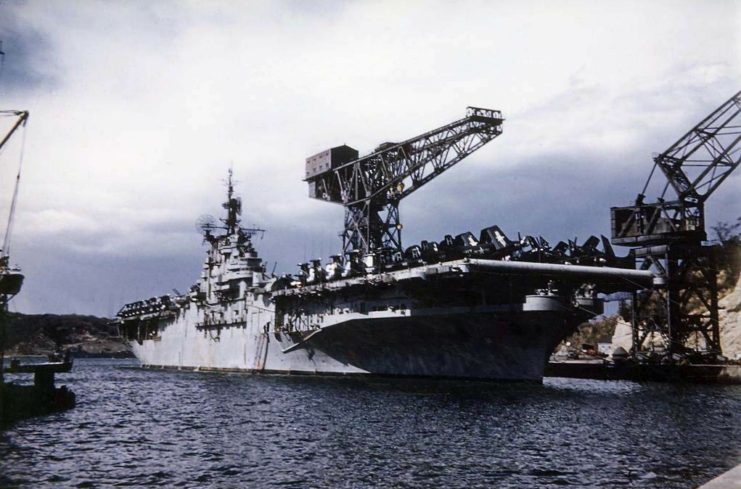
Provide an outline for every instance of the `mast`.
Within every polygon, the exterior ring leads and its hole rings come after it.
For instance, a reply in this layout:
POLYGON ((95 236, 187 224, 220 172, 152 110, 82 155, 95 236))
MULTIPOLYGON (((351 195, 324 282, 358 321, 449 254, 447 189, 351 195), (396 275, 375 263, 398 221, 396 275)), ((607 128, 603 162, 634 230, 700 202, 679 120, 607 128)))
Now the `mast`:
POLYGON ((227 234, 235 234, 239 228, 241 211, 241 199, 238 197, 234 197, 234 191, 233 172, 230 168, 228 172, 227 187, 228 191, 227 196, 227 201, 222 205, 227 211, 227 218, 221 220, 226 226, 227 230, 227 234))

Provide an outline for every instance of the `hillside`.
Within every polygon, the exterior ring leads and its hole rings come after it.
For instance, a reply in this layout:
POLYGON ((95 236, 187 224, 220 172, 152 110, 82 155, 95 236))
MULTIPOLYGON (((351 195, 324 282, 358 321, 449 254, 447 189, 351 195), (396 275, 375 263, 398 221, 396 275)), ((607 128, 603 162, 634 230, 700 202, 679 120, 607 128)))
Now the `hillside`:
POLYGON ((6 354, 13 355, 47 354, 60 349, 68 349, 76 356, 130 356, 130 350, 118 336, 117 327, 108 319, 91 316, 71 315, 27 315, 9 312, 5 348, 6 354))

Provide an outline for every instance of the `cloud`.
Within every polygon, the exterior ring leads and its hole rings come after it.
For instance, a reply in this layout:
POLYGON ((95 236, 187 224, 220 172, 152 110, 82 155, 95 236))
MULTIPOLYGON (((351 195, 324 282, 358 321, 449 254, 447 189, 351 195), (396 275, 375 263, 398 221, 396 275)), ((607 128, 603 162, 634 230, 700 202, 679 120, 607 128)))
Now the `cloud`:
MULTIPOLYGON (((306 255, 326 254, 339 247, 342 207, 309 200, 303 177, 304 157, 344 142, 366 153, 383 141, 404 139, 462 117, 467 104, 502 109, 507 120, 502 136, 401 204, 405 239, 413 240, 502 222, 507 232, 547 233, 553 240, 609 231, 608 207, 632 201, 649 172, 652 152, 660 152, 737 89, 739 74, 739 3, 542 2, 246 2, 77 2, 73 5, 41 1, 0 4, 0 31, 7 55, 0 88, 5 106, 30 109, 25 170, 14 243, 14 257, 28 272, 27 288, 17 304, 30 311, 64 311, 67 304, 98 313, 107 311, 106 300, 84 298, 102 287, 128 290, 127 297, 151 294, 151 283, 177 283, 185 275, 196 278, 202 253, 192 224, 201 213, 219 214, 226 170, 233 166, 245 205, 245 222, 269 229, 261 246, 286 272, 306 255), (58 290, 59 299, 49 300, 51 284, 70 271, 60 265, 68 254, 80 265, 77 290, 58 290), (143 275, 115 272, 122 265, 143 275)), ((731 221, 739 211, 739 198, 728 190, 739 180, 734 177, 714 197, 723 209, 708 208, 712 215, 731 221)))

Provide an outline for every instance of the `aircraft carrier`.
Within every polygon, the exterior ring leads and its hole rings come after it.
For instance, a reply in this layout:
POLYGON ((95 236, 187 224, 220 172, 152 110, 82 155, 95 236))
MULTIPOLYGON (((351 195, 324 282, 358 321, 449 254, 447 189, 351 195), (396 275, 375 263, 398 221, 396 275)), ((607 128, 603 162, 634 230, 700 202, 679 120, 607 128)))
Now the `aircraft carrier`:
POLYGON ((263 230, 241 227, 242 203, 235 193, 230 171, 227 187, 226 218, 201 220, 199 227, 209 248, 199 279, 186 294, 166 295, 125 305, 118 313, 119 329, 144 367, 307 374, 361 374, 530 381, 541 381, 546 361, 556 345, 575 330, 576 326, 602 312, 598 294, 650 287, 654 274, 634 269, 634 261, 615 257, 606 238, 591 237, 581 245, 571 241, 552 246, 540 237, 526 236, 511 241, 497 225, 485 228, 477 235, 467 232, 402 248, 398 204, 403 198, 501 134, 503 119, 499 111, 470 107, 463 119, 399 143, 385 142, 364 158, 347 145, 333 148, 306 159, 306 176, 310 197, 345 206, 343 254, 332 256, 324 267, 319 259, 300 264, 298 274, 278 276, 268 272, 255 247, 254 237, 263 230))

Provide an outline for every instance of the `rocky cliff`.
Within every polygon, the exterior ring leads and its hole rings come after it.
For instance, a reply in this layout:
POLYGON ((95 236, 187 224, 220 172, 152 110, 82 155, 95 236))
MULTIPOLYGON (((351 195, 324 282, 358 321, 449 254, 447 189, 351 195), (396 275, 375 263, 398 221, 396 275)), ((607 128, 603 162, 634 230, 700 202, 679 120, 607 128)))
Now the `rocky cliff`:
POLYGON ((735 287, 724 297, 719 302, 719 318, 720 326, 721 346, 724 356, 730 359, 741 359, 741 277, 739 277, 735 287))

